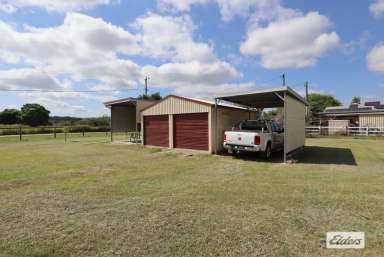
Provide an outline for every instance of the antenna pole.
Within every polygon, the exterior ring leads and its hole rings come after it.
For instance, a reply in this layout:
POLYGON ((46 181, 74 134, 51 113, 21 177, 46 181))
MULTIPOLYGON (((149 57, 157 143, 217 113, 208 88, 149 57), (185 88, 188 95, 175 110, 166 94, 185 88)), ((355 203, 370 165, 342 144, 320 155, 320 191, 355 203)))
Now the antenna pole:
MULTIPOLYGON (((311 124, 312 122, 311 108, 310 106, 306 106, 306 122, 307 124, 311 124)), ((304 85, 305 89, 305 93, 306 101, 309 102, 309 83, 307 80, 304 85)))
POLYGON ((150 79, 146 76, 144 80, 145 80, 145 96, 149 95, 148 94, 148 79, 150 79))
POLYGON ((283 86, 285 87, 286 85, 286 76, 284 72, 281 77, 282 77, 283 86))

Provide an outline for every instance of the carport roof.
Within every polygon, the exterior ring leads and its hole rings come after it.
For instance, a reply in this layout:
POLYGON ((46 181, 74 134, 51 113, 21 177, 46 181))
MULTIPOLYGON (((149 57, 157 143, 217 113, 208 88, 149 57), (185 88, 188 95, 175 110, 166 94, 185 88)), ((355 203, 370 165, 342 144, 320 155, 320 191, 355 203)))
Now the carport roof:
POLYGON ((131 98, 125 98, 111 101, 105 102, 104 103, 105 106, 107 107, 111 107, 113 105, 136 105, 136 104, 138 100, 139 99, 135 98, 129 97, 131 98))
POLYGON ((278 88, 268 89, 233 95, 228 95, 216 97, 216 99, 230 102, 235 103, 254 108, 268 108, 283 107, 284 103, 281 97, 284 97, 284 93, 288 94, 301 102, 305 105, 309 105, 307 101, 296 92, 289 87, 280 87, 278 88))

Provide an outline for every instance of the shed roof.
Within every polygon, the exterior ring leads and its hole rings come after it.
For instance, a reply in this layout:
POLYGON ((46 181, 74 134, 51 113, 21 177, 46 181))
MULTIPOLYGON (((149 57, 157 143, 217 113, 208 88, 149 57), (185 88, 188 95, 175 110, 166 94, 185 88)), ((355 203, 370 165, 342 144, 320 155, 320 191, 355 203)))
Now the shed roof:
POLYGON ((130 97, 128 98, 124 98, 111 101, 105 102, 104 103, 105 106, 107 107, 111 107, 112 105, 129 106, 136 106, 138 102, 156 102, 158 101, 150 100, 139 99, 131 97, 130 97))
POLYGON ((293 97, 301 102, 305 105, 309 105, 307 101, 295 91, 289 87, 279 87, 277 88, 267 89, 240 94, 219 96, 216 99, 222 100, 239 104, 255 108, 266 108, 283 107, 285 103, 281 100, 282 94, 286 93, 292 97, 293 97))
POLYGON ((325 116, 350 115, 369 114, 384 113, 384 105, 383 105, 378 101, 376 102, 368 102, 363 105, 361 104, 352 104, 349 106, 343 106, 327 107, 324 112, 321 112, 320 115, 325 116))
POLYGON ((336 112, 338 111, 332 112, 323 112, 319 113, 319 115, 324 117, 329 116, 331 117, 336 116, 355 116, 371 114, 378 115, 384 115, 384 110, 360 110, 358 111, 342 111, 336 112))
POLYGON ((128 98, 124 98, 110 101, 104 102, 104 105, 107 107, 109 107, 113 105, 136 105, 138 99, 136 98, 130 97, 128 98))
MULTIPOLYGON (((213 101, 202 99, 193 98, 189 97, 173 95, 169 95, 157 102, 152 104, 141 110, 142 111, 149 109, 154 106, 171 97, 172 97, 188 101, 193 102, 197 104, 205 105, 210 106, 214 106, 215 104, 215 102, 213 101)), ((239 106, 229 103, 221 103, 217 106, 224 107, 238 109, 247 110, 248 108, 243 106, 239 106)))

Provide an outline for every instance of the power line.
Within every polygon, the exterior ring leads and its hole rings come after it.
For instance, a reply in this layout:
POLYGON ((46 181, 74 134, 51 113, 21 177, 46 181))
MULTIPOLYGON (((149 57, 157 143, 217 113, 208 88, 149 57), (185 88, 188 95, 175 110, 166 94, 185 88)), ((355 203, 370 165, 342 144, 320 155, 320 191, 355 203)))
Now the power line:
POLYGON ((131 89, 111 90, 47 90, 35 89, 37 90, 31 89, 0 89, 0 92, 21 92, 40 93, 98 93, 111 92, 115 92, 134 91, 139 89, 131 89))
POLYGON ((265 84, 270 82, 275 81, 281 78, 281 76, 276 76, 272 78, 264 81, 258 82, 260 84, 265 84))
POLYGON ((304 81, 300 82, 296 82, 287 84, 292 87, 300 87, 304 85, 306 85, 304 84, 308 81, 304 81))

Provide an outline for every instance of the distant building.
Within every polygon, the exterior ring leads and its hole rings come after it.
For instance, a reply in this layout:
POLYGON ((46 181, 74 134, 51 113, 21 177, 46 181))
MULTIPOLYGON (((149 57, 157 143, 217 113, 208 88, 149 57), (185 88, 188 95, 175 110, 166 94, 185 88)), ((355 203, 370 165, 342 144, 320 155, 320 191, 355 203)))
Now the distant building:
POLYGON ((354 126, 376 128, 384 128, 384 105, 378 101, 368 102, 364 104, 352 104, 349 106, 345 106, 329 107, 325 109, 325 111, 319 114, 320 116, 322 125, 336 124, 336 121, 347 121, 347 123, 344 122, 343 124, 347 124, 350 126, 354 126))

